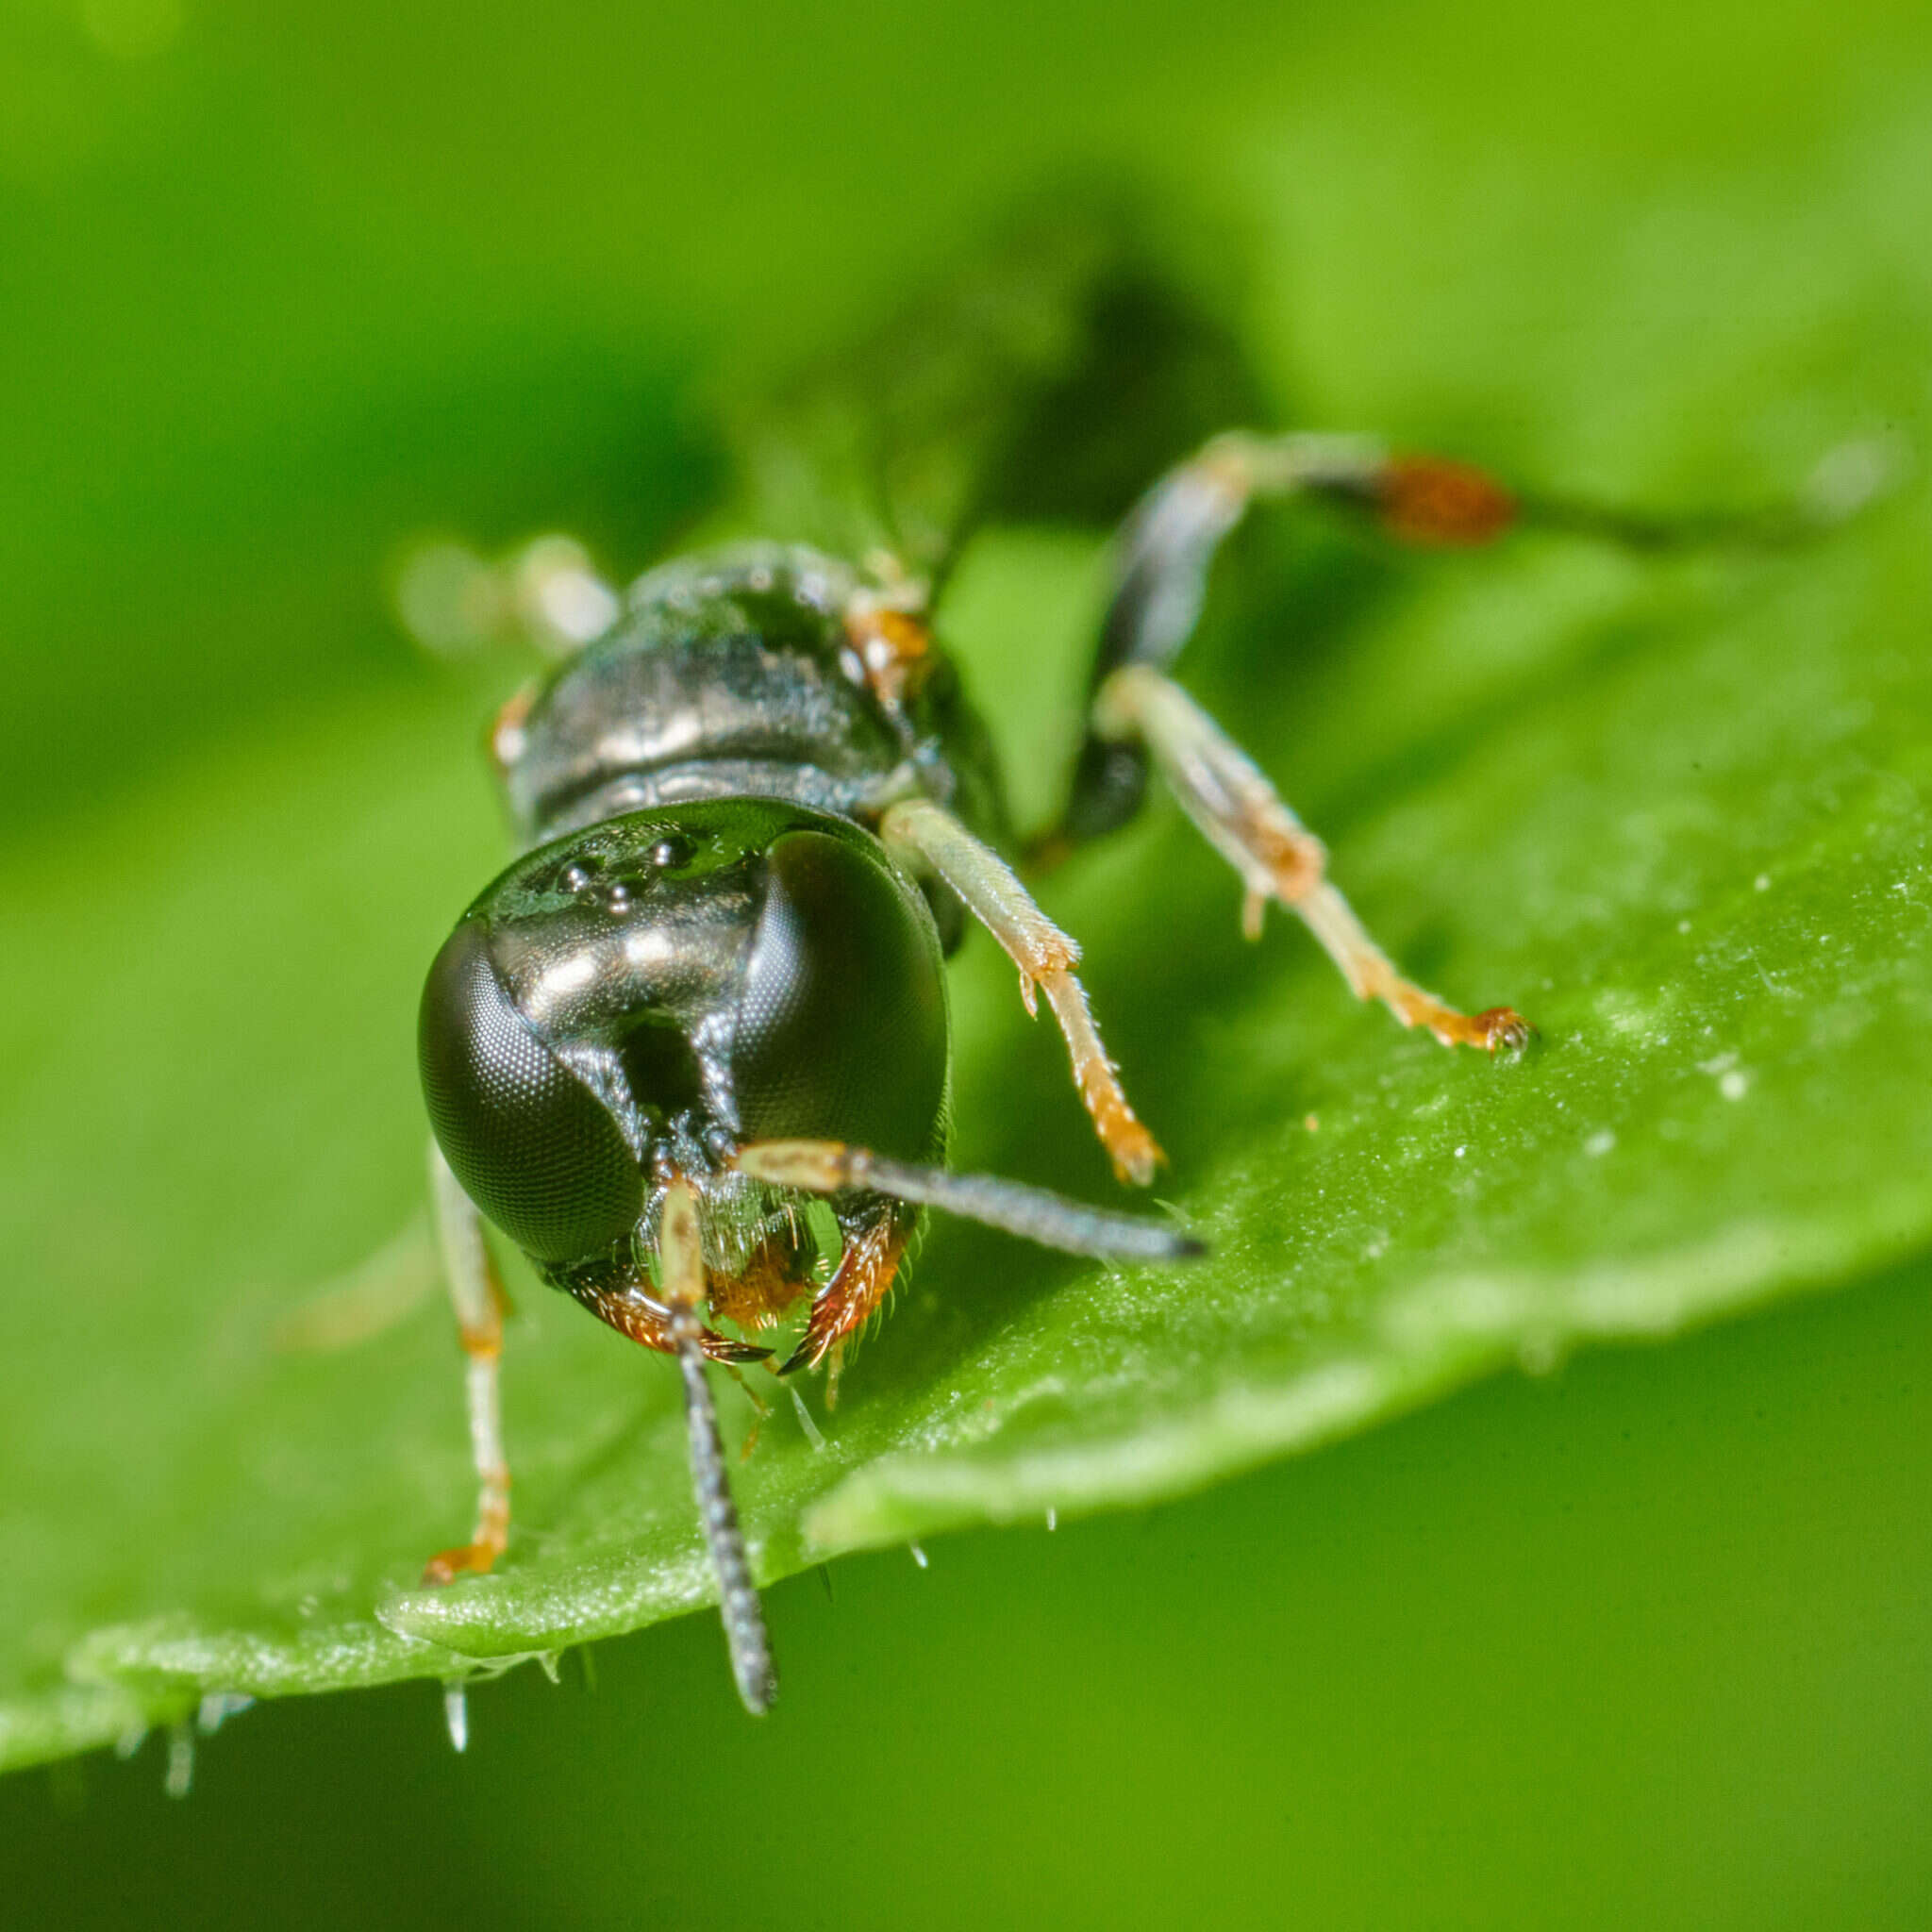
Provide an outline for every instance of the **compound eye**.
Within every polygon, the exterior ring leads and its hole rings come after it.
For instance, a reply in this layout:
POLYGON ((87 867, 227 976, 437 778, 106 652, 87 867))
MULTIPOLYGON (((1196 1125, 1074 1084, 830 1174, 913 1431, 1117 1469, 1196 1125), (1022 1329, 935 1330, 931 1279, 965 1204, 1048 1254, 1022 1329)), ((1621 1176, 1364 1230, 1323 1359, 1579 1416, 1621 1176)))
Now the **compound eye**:
POLYGON ((948 1024, 939 938, 924 900, 878 857, 856 842, 811 830, 781 835, 766 851, 766 894, 749 954, 733 1052, 733 1080, 741 1126, 749 1139, 802 1137, 841 1140, 906 1159, 926 1159, 935 1154, 947 1083, 948 1024))
POLYGON ((600 1253, 634 1225, 642 1208, 643 1177, 612 1116, 531 1030, 491 965, 482 922, 466 918, 444 944, 429 973, 419 1014, 419 1062, 432 1129, 452 1171, 478 1208, 533 1257, 566 1264, 600 1253))

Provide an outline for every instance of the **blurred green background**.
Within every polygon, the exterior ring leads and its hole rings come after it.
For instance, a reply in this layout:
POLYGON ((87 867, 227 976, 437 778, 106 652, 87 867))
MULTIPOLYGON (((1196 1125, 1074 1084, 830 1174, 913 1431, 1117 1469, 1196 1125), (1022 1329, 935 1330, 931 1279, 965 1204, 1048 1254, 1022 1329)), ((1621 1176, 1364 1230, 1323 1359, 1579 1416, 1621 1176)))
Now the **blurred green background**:
MULTIPOLYGON (((1932 42, 1920 7, 1617 6, 1568 20, 1539 7, 1066 5, 1030 19, 1005 8, 342 7, 314 17, 186 0, 14 0, 0 30, 1 860, 17 899, 119 824, 152 841, 215 837, 196 774, 218 764, 265 786, 340 742, 429 743, 449 860, 388 953, 405 983, 501 848, 481 768, 458 786, 441 761, 507 680, 423 663, 386 615, 383 574, 405 540, 438 527, 495 542, 561 525, 621 569, 641 564, 704 496, 708 393, 839 334, 1021 192, 1074 164, 1127 163, 1248 237, 1253 335, 1267 374, 1303 419, 1462 448, 1554 485, 1724 500, 1843 434, 1855 404, 1922 432, 1932 409, 1932 42), (1668 411, 1718 425, 1673 472, 1668 411)), ((0 1781, 0 1896, 20 1924, 391 1924, 443 1916, 543 1924, 1902 1924, 1932 1918, 1932 1402, 1926 1270, 1909 1266, 1832 1298, 1650 1353, 1585 1358, 1164 1509, 1034 1533, 958 1538, 780 1585, 770 1613, 792 1672, 779 1718, 753 1727, 730 1705, 708 1617, 597 1649, 594 1690, 525 1673, 473 1693, 470 1755, 451 1756, 432 1686, 259 1707, 205 1747, 192 1799, 165 1801, 157 1747, 0 1781)), ((300 1104, 375 1124, 354 1193, 250 1203, 241 1268, 286 1283, 344 1268, 407 1212, 415 1179, 406 1062, 377 1095, 318 1073, 300 1104)), ((0 1178, 9 1295, 123 1259, 117 1230, 37 1225, 31 1167, 0 1178)), ((8 974, 33 1008, 0 1078, 10 1110, 77 1026, 27 956, 8 974)), ((114 1097, 142 1133, 207 1138, 209 1188, 233 1163, 189 1092, 114 1097)), ((372 1000, 394 994, 358 933, 343 950, 372 1000)), ((206 1015, 209 1030, 289 1024, 263 986, 259 1013, 206 1015)), ((136 948, 149 907, 111 905, 102 930, 136 948)), ((369 826, 371 868, 414 864, 369 826)), ((350 773, 315 808, 352 813, 350 773)))

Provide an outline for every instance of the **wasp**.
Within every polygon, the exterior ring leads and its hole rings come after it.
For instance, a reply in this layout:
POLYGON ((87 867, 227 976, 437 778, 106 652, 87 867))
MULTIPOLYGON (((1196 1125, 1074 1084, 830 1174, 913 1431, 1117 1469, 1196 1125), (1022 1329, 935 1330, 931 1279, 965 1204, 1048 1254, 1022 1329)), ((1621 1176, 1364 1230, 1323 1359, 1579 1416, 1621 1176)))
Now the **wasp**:
POLYGON ((1080 946, 1041 910, 1007 854, 1051 862, 1127 823, 1158 777, 1239 878, 1251 937, 1272 903, 1302 921, 1357 994, 1452 1046, 1516 1050, 1530 1028, 1508 1006, 1462 1012, 1406 978, 1357 919, 1311 834, 1263 773, 1174 676, 1222 542, 1255 503, 1317 502, 1411 544, 1483 544, 1527 512, 1484 470, 1350 436, 1195 432, 1203 416, 1244 405, 1224 327, 1115 235, 1069 239, 1062 225, 1000 257, 1007 269, 885 330, 837 409, 808 384, 788 408, 833 454, 801 461, 802 436, 753 439, 742 465, 761 536, 675 558, 618 592, 555 539, 474 583, 564 652, 503 710, 491 743, 523 853, 468 906, 429 970, 419 1018, 436 1218, 464 1351, 479 1502, 471 1541, 430 1560, 430 1582, 490 1570, 508 1546, 510 1484, 497 1408, 504 1300, 483 1225, 500 1228, 547 1281, 624 1336, 676 1360, 686 1399, 693 1484, 741 1697, 754 1713, 769 1707, 776 1684, 708 1382, 708 1364, 831 1375, 887 1298, 930 1208, 1080 1255, 1176 1264, 1201 1248, 1176 1224, 1084 1205, 1012 1180, 947 1171, 950 1041, 944 963, 974 922, 1009 956, 1028 1011, 1045 1001, 1092 1129, 1122 1183, 1149 1184, 1163 1158, 1107 1052, 1078 973, 1080 946), (1109 444, 1109 483, 1090 466, 1074 493, 1119 514, 1082 730, 1057 823, 1021 847, 1009 832, 987 735, 934 621, 963 532, 1002 510, 1054 508, 1042 480, 1082 438, 1109 444), (819 540, 799 477, 850 504, 840 546, 819 540), (821 1262, 802 1203, 828 1203, 839 1240, 821 1262), (783 1353, 755 1339, 802 1310, 802 1333, 783 1353))

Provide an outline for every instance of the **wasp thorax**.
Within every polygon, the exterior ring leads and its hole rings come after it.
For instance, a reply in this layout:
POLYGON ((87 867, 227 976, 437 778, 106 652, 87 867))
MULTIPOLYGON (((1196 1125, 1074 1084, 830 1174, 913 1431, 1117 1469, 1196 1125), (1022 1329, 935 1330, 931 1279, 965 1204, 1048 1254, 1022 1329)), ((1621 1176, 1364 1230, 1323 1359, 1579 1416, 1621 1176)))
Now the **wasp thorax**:
POLYGON ((740 1140, 795 1136, 850 1141, 915 1160, 938 1152, 947 1080, 947 1022, 940 941, 923 895, 892 868, 875 839, 847 822, 777 801, 730 799, 618 818, 528 854, 494 881, 467 911, 432 966, 421 1008, 420 1062, 434 1131, 451 1168, 476 1205, 538 1260, 561 1266, 603 1252, 636 1227, 655 1168, 705 1163, 740 1140))

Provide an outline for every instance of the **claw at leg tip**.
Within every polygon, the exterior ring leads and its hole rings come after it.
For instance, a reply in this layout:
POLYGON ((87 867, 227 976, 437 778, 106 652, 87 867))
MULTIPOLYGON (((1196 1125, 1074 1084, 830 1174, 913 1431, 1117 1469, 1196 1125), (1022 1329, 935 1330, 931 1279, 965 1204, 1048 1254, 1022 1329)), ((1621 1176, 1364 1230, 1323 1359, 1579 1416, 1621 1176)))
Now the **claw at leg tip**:
POLYGON ((438 1553, 425 1566, 421 1579, 422 1586, 439 1588, 450 1585, 461 1574, 485 1574, 492 1568, 497 1551, 472 1544, 438 1553))
POLYGON ((1518 1052, 1526 1046, 1535 1029, 1513 1008, 1503 1007, 1487 1010, 1476 1017, 1476 1024, 1481 1030, 1484 1046, 1492 1053, 1499 1051, 1518 1052))

